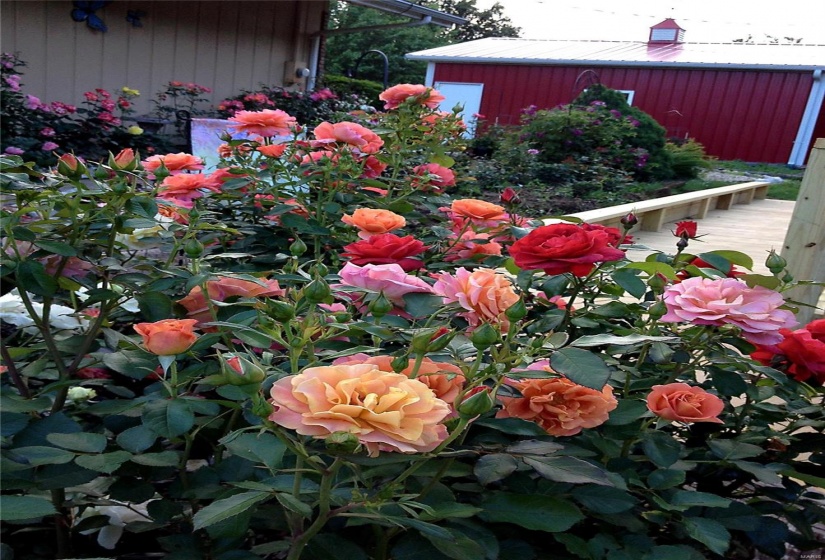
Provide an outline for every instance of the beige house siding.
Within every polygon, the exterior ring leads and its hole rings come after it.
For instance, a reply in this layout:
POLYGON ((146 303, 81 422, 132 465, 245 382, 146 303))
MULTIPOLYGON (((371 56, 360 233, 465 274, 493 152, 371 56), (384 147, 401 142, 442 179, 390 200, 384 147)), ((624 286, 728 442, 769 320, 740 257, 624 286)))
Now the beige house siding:
POLYGON ((286 61, 310 61, 311 35, 320 30, 327 0, 272 1, 115 1, 96 13, 109 26, 106 33, 97 32, 71 19, 72 2, 66 1, 1 0, 0 5, 0 44, 3 52, 18 52, 27 65, 23 79, 24 91, 47 101, 62 101, 79 105, 83 100, 83 92, 99 87, 113 91, 125 86, 141 91, 136 107, 138 114, 151 111, 150 99, 169 81, 194 82, 212 89, 210 100, 214 104, 245 89, 254 89, 261 83, 273 86, 282 86, 286 61), (143 27, 134 27, 126 20, 127 10, 144 11, 143 27))

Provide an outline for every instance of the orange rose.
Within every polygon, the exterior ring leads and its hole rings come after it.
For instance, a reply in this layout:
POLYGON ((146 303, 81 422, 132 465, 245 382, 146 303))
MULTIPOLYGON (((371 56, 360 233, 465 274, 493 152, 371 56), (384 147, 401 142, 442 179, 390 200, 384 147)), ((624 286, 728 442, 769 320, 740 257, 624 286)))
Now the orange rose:
POLYGON ((385 102, 384 109, 389 110, 394 109, 401 105, 404 101, 411 97, 416 97, 417 104, 423 105, 429 108, 434 109, 438 107, 441 102, 446 98, 436 90, 420 84, 400 84, 389 88, 379 95, 379 99, 385 102))
POLYGON ((176 355, 186 351, 194 344, 198 337, 194 334, 193 329, 197 321, 193 319, 176 320, 172 318, 151 323, 141 323, 134 326, 134 330, 142 336, 144 345, 148 351, 160 356, 176 355))
POLYGON ((314 129, 313 133, 317 140, 310 143, 314 147, 322 147, 329 144, 342 143, 353 147, 355 151, 361 154, 373 154, 379 151, 384 142, 377 134, 365 127, 356 123, 348 122, 331 123, 327 122, 322 122, 314 129))
POLYGON ((504 208, 498 205, 481 200, 473 199, 461 199, 453 201, 450 209, 453 214, 476 221, 498 220, 496 221, 506 220, 507 218, 504 208))
POLYGON ((387 233, 396 229, 403 228, 406 224, 405 218, 389 210, 377 209, 359 208, 354 211, 352 215, 343 215, 342 221, 359 229, 358 235, 363 239, 367 239, 371 236, 387 233))
MULTIPOLYGON (((285 295, 285 290, 281 289, 276 279, 255 281, 223 276, 215 280, 210 280, 206 282, 207 293, 210 300, 223 302, 232 297, 242 297, 247 298, 281 296, 285 295)), ((199 322, 210 322, 212 318, 208 303, 200 286, 194 286, 187 296, 177 302, 189 311, 187 315, 199 322)))
POLYGON ((448 435, 447 429, 441 422, 450 412, 449 404, 436 397, 432 390, 420 381, 389 371, 383 371, 371 363, 308 368, 298 375, 287 376, 275 382, 270 392, 274 409, 268 420, 304 435, 324 438, 335 432, 347 432, 354 435, 368 450, 371 456, 377 456, 380 451, 405 452, 425 452, 434 450, 448 435))
POLYGON ((289 135, 291 134, 293 129, 297 127, 297 122, 295 118, 284 111, 278 110, 265 109, 260 111, 238 111, 234 116, 227 119, 232 122, 229 127, 234 128, 236 132, 245 133, 267 137, 289 135))
POLYGON ((177 174, 187 170, 200 170, 204 168, 203 162, 200 157, 181 152, 175 154, 155 155, 148 158, 142 162, 145 170, 152 173, 158 169, 162 163, 170 173, 177 174))
MULTIPOLYGON (((436 362, 425 356, 415 378, 425 384, 434 392, 436 397, 452 405, 466 381, 460 368, 453 364, 448 363, 436 362)), ((393 357, 382 355, 375 356, 359 353, 334 360, 333 365, 370 364, 377 366, 381 371, 393 371, 392 365, 393 357)), ((400 373, 409 377, 412 373, 415 361, 410 359, 407 366, 400 373)))
POLYGON ((268 157, 277 158, 282 156, 286 148, 286 144, 271 144, 259 146, 257 149, 263 155, 268 157))
MULTIPOLYGON (((535 422, 551 435, 558 436, 569 436, 578 434, 582 429, 596 427, 608 420, 609 412, 617 408, 617 402, 612 393, 612 389, 608 384, 600 391, 578 385, 564 377, 547 379, 526 379, 522 381, 508 379, 507 384, 515 388, 521 393, 523 397, 499 397, 504 406, 497 414, 496 418, 506 418, 513 417, 535 422)), ((548 366, 541 369, 549 370, 548 366)))
POLYGON ((699 387, 694 387, 684 383, 672 383, 670 384, 653 386, 651 393, 647 396, 647 405, 650 411, 662 418, 669 420, 689 423, 700 422, 723 423, 718 417, 724 407, 724 401, 699 387))

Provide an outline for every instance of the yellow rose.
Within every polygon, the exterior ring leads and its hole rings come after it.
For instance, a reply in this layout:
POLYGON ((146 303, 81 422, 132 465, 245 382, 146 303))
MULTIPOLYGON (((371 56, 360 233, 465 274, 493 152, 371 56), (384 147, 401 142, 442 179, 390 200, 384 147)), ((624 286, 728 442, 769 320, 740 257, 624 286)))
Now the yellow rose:
POLYGON ((127 133, 134 135, 139 135, 143 134, 144 131, 140 126, 134 125, 131 126, 127 128, 127 133))

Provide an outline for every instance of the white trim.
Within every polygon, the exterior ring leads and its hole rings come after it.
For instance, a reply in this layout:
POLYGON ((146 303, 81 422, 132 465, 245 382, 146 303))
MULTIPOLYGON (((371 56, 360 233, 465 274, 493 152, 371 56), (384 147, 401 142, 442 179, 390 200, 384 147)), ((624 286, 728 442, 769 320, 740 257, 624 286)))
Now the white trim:
POLYGON ((626 98, 626 101, 628 105, 632 106, 635 95, 635 90, 615 90, 623 94, 625 94, 626 98))
POLYGON ((434 82, 435 68, 435 63, 429 62, 427 65, 425 78, 424 85, 428 87, 432 87, 434 82))
POLYGON ((813 83, 810 91, 805 110, 803 114, 791 154, 789 158, 788 165, 800 166, 804 164, 817 120, 825 98, 825 81, 822 70, 815 70, 813 73, 813 83))

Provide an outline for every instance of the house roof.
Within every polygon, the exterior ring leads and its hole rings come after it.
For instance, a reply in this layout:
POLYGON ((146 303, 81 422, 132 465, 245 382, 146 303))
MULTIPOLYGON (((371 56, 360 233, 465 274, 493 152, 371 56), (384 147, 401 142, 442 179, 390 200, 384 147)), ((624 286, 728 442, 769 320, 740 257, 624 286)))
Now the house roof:
POLYGON ((806 70, 825 69, 825 45, 795 44, 694 43, 666 44, 649 44, 645 42, 546 40, 538 40, 511 38, 486 38, 473 41, 409 53, 405 58, 434 62, 522 64, 622 66, 685 67, 787 70, 806 70))
POLYGON ((417 20, 421 20, 427 17, 431 18, 430 23, 444 27, 450 27, 467 23, 466 19, 430 8, 418 4, 407 0, 346 0, 348 3, 364 7, 373 8, 381 11, 411 18, 417 20))

